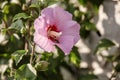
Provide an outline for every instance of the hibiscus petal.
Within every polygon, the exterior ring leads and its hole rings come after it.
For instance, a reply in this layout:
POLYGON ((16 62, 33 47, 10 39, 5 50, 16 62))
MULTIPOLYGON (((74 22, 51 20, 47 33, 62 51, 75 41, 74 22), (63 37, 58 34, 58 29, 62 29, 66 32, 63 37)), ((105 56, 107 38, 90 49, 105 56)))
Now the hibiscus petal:
POLYGON ((55 44, 62 49, 65 54, 65 55, 69 54, 74 44, 74 36, 61 36, 59 40, 61 42, 59 44, 55 44))
POLYGON ((44 18, 46 19, 47 24, 52 25, 54 24, 54 21, 53 10, 52 8, 44 8, 46 9, 42 10, 41 15, 45 17, 44 18))
POLYGON ((35 20, 34 23, 34 27, 36 30, 42 28, 46 27, 45 21, 43 17, 41 16, 35 20))
POLYGON ((62 24, 63 24, 70 20, 72 20, 72 15, 70 13, 59 7, 55 7, 54 10, 54 18, 56 22, 56 24, 59 24, 57 25, 62 24))
POLYGON ((35 32, 34 35, 34 42, 43 49, 48 52, 54 51, 55 48, 53 42, 50 41, 47 37, 43 36, 42 37, 39 33, 35 32))
POLYGON ((69 35, 74 36, 74 45, 80 38, 79 34, 80 26, 77 22, 70 20, 72 21, 69 21, 64 24, 58 26, 58 27, 62 33, 62 35, 67 35, 65 36, 69 35))
POLYGON ((66 30, 69 30, 67 31, 63 31, 63 35, 70 35, 74 36, 74 45, 80 38, 80 33, 79 35, 80 26, 77 24, 74 25, 66 30))
POLYGON ((45 29, 47 25, 46 26, 44 18, 40 16, 40 17, 35 20, 34 23, 34 27, 36 31, 37 32, 42 35, 45 36, 47 36, 47 31, 46 33, 45 29))

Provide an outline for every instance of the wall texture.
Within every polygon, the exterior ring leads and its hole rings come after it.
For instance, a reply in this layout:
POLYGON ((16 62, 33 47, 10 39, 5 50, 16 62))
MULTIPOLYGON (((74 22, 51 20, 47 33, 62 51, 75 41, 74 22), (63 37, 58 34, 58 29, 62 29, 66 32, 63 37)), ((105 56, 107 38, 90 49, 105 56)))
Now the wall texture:
MULTIPOLYGON (((93 67, 93 72, 97 75, 99 76, 99 80, 108 80, 108 79, 111 75, 113 73, 112 68, 112 64, 106 64, 106 60, 103 59, 105 58, 102 58, 98 53, 97 56, 93 55, 92 53, 97 45, 98 41, 103 38, 107 38, 115 42, 116 44, 117 45, 108 51, 102 51, 102 53, 101 54, 105 56, 112 54, 120 54, 120 36, 119 38, 120 32, 120 1, 118 0, 106 0, 102 3, 104 4, 100 6, 98 14, 94 19, 94 21, 98 30, 100 31, 101 35, 102 36, 98 36, 95 32, 91 32, 90 36, 89 36, 88 40, 83 40, 81 39, 77 45, 79 48, 80 54, 82 57, 81 67, 93 67)), ((118 77, 119 79, 119 75, 118 73, 118 77)), ((118 78, 117 80, 119 80, 118 78)))

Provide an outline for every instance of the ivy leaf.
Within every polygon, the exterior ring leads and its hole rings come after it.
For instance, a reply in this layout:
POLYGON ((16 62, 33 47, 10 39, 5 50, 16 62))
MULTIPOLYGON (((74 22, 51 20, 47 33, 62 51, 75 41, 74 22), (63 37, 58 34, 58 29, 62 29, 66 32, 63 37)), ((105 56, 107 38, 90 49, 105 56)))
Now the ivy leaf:
POLYGON ((71 62, 78 67, 79 67, 80 61, 81 59, 79 55, 79 52, 77 51, 77 47, 74 47, 72 51, 69 56, 70 58, 69 57, 70 62, 71 62))
POLYGON ((19 13, 15 15, 13 19, 13 21, 23 18, 23 19, 27 19, 31 17, 29 16, 25 13, 19 13))
POLYGON ((106 39, 105 38, 101 40, 98 44, 94 52, 94 54, 95 54, 102 51, 102 50, 106 50, 111 47, 116 45, 111 41, 112 40, 106 39))
POLYGON ((18 70, 16 72, 15 79, 18 80, 35 80, 37 75, 37 73, 35 69, 33 68, 31 64, 25 64, 21 66, 20 66, 18 70))
POLYGON ((23 28, 21 27, 24 27, 22 20, 18 19, 18 20, 11 24, 11 27, 10 25, 9 30, 15 30, 19 31, 23 28))
POLYGON ((27 50, 19 50, 15 51, 12 55, 12 57, 15 61, 16 65, 21 61, 23 57, 27 52, 27 50))

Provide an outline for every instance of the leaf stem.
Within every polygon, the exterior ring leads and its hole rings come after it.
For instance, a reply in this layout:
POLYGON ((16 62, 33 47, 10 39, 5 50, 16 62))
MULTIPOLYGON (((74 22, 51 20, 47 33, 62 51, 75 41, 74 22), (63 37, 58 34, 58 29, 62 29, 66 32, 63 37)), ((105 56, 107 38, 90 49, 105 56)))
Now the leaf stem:
POLYGON ((5 28, 8 28, 7 23, 4 18, 3 20, 5 28))
POLYGON ((35 51, 35 44, 34 42, 32 49, 32 51, 30 59, 30 64, 32 64, 33 58, 35 51))

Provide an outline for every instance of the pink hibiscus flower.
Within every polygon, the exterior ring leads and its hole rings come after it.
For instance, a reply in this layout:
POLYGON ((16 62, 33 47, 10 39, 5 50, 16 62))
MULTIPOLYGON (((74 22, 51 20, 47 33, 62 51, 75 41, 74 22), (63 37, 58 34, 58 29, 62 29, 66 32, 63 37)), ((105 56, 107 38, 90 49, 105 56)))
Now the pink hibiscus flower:
POLYGON ((76 21, 72 20, 72 15, 68 12, 61 8, 57 6, 55 7, 48 7, 42 10, 41 12, 41 16, 40 16, 35 20, 34 25, 35 30, 34 37, 34 42, 41 48, 48 52, 51 52, 55 50, 55 45, 56 45, 60 48, 62 49, 65 54, 65 55, 69 54, 73 46, 80 38, 79 34, 80 26, 76 21))

